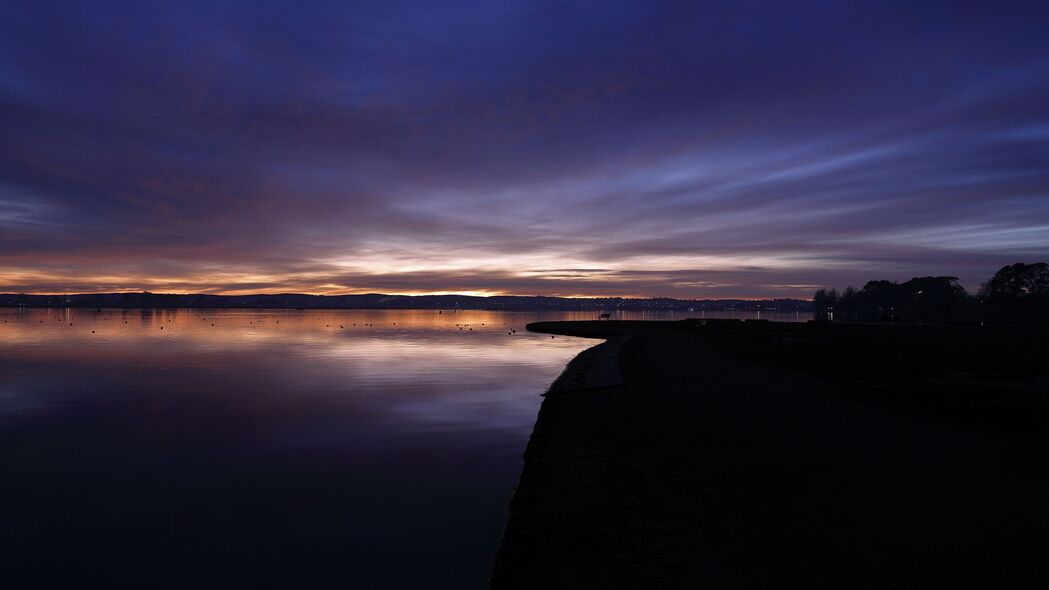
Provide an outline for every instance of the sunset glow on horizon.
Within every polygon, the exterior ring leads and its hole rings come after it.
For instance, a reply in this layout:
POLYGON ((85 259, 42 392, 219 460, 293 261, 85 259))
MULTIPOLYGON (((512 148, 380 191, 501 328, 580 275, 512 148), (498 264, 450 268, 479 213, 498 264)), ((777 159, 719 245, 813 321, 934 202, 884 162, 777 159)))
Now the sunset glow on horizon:
MULTIPOLYGON (((40 273, 0 271, 0 284, 43 285, 37 294, 149 292, 165 293, 233 295, 293 293, 316 295, 339 295, 377 293, 404 295, 466 295, 470 296, 537 295, 564 297, 610 297, 645 298, 666 289, 679 291, 678 296, 690 290, 700 293, 717 289, 723 297, 738 297, 730 293, 733 287, 746 288, 743 283, 717 282, 720 274, 724 280, 739 280, 733 264, 722 265, 710 260, 702 261, 709 277, 705 279, 680 273, 672 264, 656 259, 645 264, 647 272, 632 272, 628 269, 602 268, 558 268, 504 272, 497 266, 465 268, 443 266, 439 260, 429 269, 424 262, 417 262, 413 270, 384 272, 380 264, 363 268, 330 264, 327 272, 317 270, 309 273, 274 275, 259 271, 242 274, 217 270, 204 274, 175 277, 151 277, 146 274, 108 274, 85 279, 40 273), (439 281, 450 288, 439 289, 428 288, 426 283, 439 281), (489 288, 469 288, 478 284, 492 284, 489 288), (535 292, 526 290, 532 286, 539 289, 535 292), (371 285, 361 289, 354 284, 371 285)), ((805 298, 820 285, 770 284, 763 295, 779 297, 797 296, 805 298)), ((505 268, 528 268, 514 258, 504 260, 505 268)), ((753 299, 762 297, 744 293, 737 298, 753 299)), ((560 261, 549 260, 547 267, 560 261)), ((534 257, 527 262, 536 264, 534 257)))

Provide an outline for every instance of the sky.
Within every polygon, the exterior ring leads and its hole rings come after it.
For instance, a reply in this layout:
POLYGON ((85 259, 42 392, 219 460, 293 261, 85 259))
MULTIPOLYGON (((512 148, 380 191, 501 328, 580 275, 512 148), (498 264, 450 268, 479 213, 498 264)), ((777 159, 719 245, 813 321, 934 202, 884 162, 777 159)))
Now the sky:
POLYGON ((807 2, 736 0, 729 2, 359 1, 317 2, 55 2, 7 1, 0 23, 0 292, 441 293, 708 298, 810 297, 816 288, 929 275, 955 275, 972 291, 1005 264, 1049 259, 1049 3, 888 0, 807 2))

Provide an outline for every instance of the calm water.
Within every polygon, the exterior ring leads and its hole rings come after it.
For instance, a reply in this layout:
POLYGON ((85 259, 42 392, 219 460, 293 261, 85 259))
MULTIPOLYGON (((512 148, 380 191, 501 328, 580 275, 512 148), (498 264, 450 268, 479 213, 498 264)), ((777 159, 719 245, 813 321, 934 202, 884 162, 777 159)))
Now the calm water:
POLYGON ((537 314, 325 311, 305 312, 179 310, 175 311, 0 310, 0 481, 0 563, 5 578, 121 580, 144 588, 159 584, 187 587, 245 585, 266 582, 385 587, 483 587, 542 393, 571 357, 595 341, 528 334, 521 328, 537 314))
MULTIPOLYGON (((362 587, 483 588, 542 393, 568 360, 595 341, 530 334, 522 330, 530 320, 591 319, 594 314, 399 311, 112 310, 0 310, 0 572, 18 588, 60 580, 137 586, 221 587, 258 585, 362 587)), ((679 319, 670 314, 630 314, 623 317, 679 319)))

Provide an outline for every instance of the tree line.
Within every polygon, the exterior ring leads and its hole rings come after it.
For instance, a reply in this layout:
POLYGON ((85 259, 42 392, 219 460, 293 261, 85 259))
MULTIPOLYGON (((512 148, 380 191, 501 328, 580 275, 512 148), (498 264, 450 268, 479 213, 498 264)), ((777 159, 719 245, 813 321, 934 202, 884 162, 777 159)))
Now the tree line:
POLYGON ((814 307, 818 318, 837 321, 862 322, 1013 324, 1032 324, 1049 322, 1049 263, 1016 263, 1003 267, 973 295, 958 283, 958 277, 946 276, 916 277, 902 283, 884 280, 869 281, 860 290, 850 286, 842 291, 835 289, 819 289, 814 296, 814 307))

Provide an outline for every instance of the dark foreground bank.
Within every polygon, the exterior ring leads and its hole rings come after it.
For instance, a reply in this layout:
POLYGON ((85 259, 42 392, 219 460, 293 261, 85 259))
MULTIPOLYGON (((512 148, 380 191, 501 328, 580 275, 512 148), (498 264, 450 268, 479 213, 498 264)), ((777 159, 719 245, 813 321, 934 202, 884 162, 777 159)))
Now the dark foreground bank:
POLYGON ((529 325, 534 331, 612 339, 577 357, 547 395, 539 415, 492 578, 492 588, 900 587, 1044 587, 1049 581, 1049 432, 1049 364, 1044 330, 805 324, 686 322, 552 322, 529 325), (618 372, 609 369, 608 358, 618 360, 618 372))

